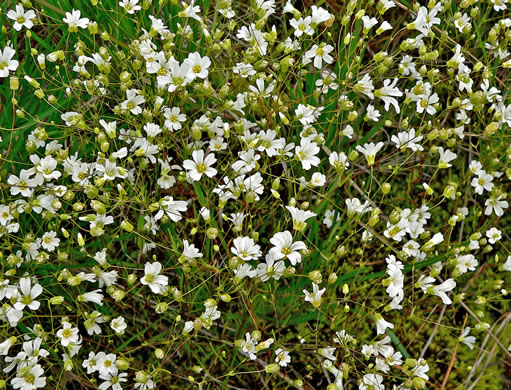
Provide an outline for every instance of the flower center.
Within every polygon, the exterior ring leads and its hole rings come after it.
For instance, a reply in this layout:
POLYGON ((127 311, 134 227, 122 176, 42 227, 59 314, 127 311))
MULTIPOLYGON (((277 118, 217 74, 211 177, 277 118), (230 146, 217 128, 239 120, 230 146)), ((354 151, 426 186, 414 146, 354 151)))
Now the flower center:
POLYGON ((22 296, 21 301, 22 303, 26 305, 30 305, 33 301, 33 298, 29 295, 24 295, 26 296, 22 296))
POLYGON ((177 86, 179 86, 183 85, 184 81, 184 78, 182 77, 173 77, 173 84, 177 86))
POLYGON ((153 274, 149 274, 147 275, 146 276, 146 280, 149 284, 150 283, 154 282, 155 278, 155 275, 153 274))
POLYGON ((30 373, 25 376, 25 381, 30 384, 33 384, 35 381, 35 376, 32 374, 30 373))
POLYGON ((206 172, 207 168, 205 164, 201 163, 199 164, 197 164, 196 167, 197 172, 202 173, 206 172))

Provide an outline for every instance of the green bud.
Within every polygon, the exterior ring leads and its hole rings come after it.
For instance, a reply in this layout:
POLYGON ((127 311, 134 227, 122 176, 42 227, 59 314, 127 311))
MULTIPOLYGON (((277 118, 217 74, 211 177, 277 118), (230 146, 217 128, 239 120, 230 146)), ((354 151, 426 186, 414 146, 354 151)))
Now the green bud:
POLYGON ((132 232, 134 230, 134 226, 129 222, 127 220, 123 220, 120 225, 120 227, 124 230, 128 232, 132 232))
POLYGON ((279 372, 280 368, 279 364, 273 363, 272 364, 268 364, 265 368, 265 372, 269 374, 270 374, 274 373, 279 372))

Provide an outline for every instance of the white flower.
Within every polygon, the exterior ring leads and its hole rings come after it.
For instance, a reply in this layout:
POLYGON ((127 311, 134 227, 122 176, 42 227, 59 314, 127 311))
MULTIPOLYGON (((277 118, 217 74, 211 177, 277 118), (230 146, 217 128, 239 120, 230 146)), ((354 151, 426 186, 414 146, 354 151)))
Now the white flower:
MULTIPOLYGON (((335 211, 331 209, 327 209, 325 212, 324 218, 322 222, 326 227, 330 228, 334 222, 334 218, 336 213, 335 211)), ((340 215, 337 215, 337 218, 335 219, 335 223, 336 222, 340 220, 340 215)))
POLYGON ((98 289, 93 291, 82 294, 78 296, 78 301, 92 302, 97 304, 101 306, 104 305, 102 301, 104 297, 100 289, 98 289))
POLYGON ((239 152, 239 160, 235 161, 231 166, 234 171, 240 174, 249 173, 257 167, 257 161, 262 157, 253 150, 255 149, 249 149, 251 150, 239 152))
POLYGON ((462 335, 459 338, 459 340, 469 347, 471 350, 474 348, 474 343, 476 342, 476 338, 473 336, 468 336, 470 332, 471 328, 470 327, 466 327, 463 331, 462 335))
POLYGON ((393 308, 399 308, 400 304, 404 297, 403 287, 404 285, 404 276, 401 270, 404 266, 400 261, 396 261, 395 256, 391 255, 386 259, 388 265, 386 273, 390 276, 384 280, 385 284, 387 287, 386 291, 389 295, 389 297, 393 298, 392 304, 393 308))
POLYGON ((199 22, 203 22, 202 21, 201 17, 197 14, 199 14, 201 10, 200 6, 194 5, 194 0, 192 0, 189 5, 184 2, 182 2, 182 3, 185 8, 183 11, 179 12, 178 16, 183 17, 193 18, 199 22))
POLYGON ((248 237, 237 237, 233 242, 233 246, 230 251, 240 258, 245 261, 253 260, 257 260, 262 254, 260 250, 260 246, 256 244, 252 238, 248 237))
POLYGON ((364 118, 364 119, 368 121, 370 120, 376 122, 378 121, 381 116, 380 112, 371 104, 369 104, 366 109, 366 114, 364 118))
POLYGON ((456 287, 456 282, 452 279, 447 279, 447 280, 440 284, 441 285, 432 286, 427 288, 427 292, 428 292, 441 298, 444 304, 448 305, 452 303, 452 300, 448 297, 446 293, 452 290, 456 287))
POLYGON ((177 222, 182 219, 181 212, 185 212, 187 208, 187 202, 185 201, 174 200, 172 196, 166 196, 161 202, 161 207, 155 216, 155 220, 160 220, 165 213, 173 222, 177 222))
POLYGON ((398 114, 400 113, 400 109, 399 104, 395 97, 401 97, 403 94, 396 86, 398 79, 396 78, 392 80, 388 79, 384 79, 384 86, 381 88, 375 91, 375 96, 383 100, 384 102, 384 107, 387 112, 391 103, 395 109, 398 114))
POLYGON ((418 144, 423 139, 423 135, 417 136, 416 135, 415 129, 411 128, 410 131, 404 131, 392 136, 391 139, 396 145, 396 148, 408 148, 415 152, 416 151, 421 151, 425 149, 422 146, 418 144))
POLYGON ((96 355, 92 350, 89 354, 88 358, 86 359, 82 362, 82 367, 87 369, 87 374, 91 374, 97 371, 98 371, 98 357, 96 357, 100 354, 96 355))
POLYGON ((330 154, 329 159, 329 163, 334 167, 339 170, 345 170, 349 167, 349 163, 348 158, 344 152, 340 152, 340 153, 334 151, 330 154))
POLYGON ((123 7, 128 14, 133 14, 137 11, 141 9, 141 6, 138 5, 139 0, 124 0, 120 2, 119 1, 119 6, 123 7))
POLYGON ((299 251, 306 248, 305 242, 301 241, 297 241, 293 243, 293 238, 290 232, 286 230, 287 231, 276 233, 269 241, 275 246, 270 249, 269 253, 275 260, 279 260, 285 258, 289 259, 292 265, 296 265, 296 264, 301 262, 301 255, 299 251))
POLYGON ((371 211, 371 206, 369 206, 369 202, 367 200, 363 203, 360 202, 360 199, 356 198, 350 199, 349 198, 344 201, 346 204, 347 209, 348 217, 352 217, 356 214, 363 214, 371 211))
POLYGON ((16 337, 13 336, 8 338, 7 339, 0 343, 0 356, 4 356, 8 355, 9 350, 12 345, 17 341, 16 337))
POLYGON ((307 210, 302 210, 292 206, 286 206, 286 208, 291 214, 291 215, 293 222, 293 229, 300 231, 303 231, 307 225, 305 221, 310 218, 315 217, 317 214, 307 210))
POLYGON ((268 42, 266 42, 264 35, 261 31, 257 29, 256 25, 253 23, 248 26, 241 27, 236 36, 237 38, 242 39, 252 44, 259 52, 263 56, 265 56, 267 52, 268 42))
POLYGON ((318 118, 320 114, 323 107, 316 107, 308 105, 299 104, 295 112, 296 118, 304 125, 308 125, 314 123, 318 118))
POLYGON ((42 247, 47 250, 51 252, 55 250, 59 245, 60 241, 60 239, 56 237, 56 232, 52 231, 48 232, 47 232, 42 236, 41 243, 42 247))
POLYGON ((323 292, 324 293, 326 291, 326 287, 320 290, 318 285, 314 283, 312 283, 313 287, 313 292, 311 293, 308 291, 304 289, 303 292, 305 295, 305 300, 306 302, 310 302, 315 308, 317 308, 321 305, 323 292))
POLYGON ((472 179, 471 184, 477 194, 483 194, 483 191, 489 191, 489 192, 493 189, 494 185, 492 182, 494 178, 492 175, 481 169, 477 173, 478 177, 472 179))
POLYGON ((137 115, 142 113, 142 109, 139 105, 145 102, 144 96, 138 95, 137 90, 133 89, 128 89, 126 92, 127 99, 121 103, 121 108, 125 110, 129 110, 132 114, 137 115))
POLYGON ((178 61, 173 58, 171 58, 168 63, 169 63, 169 71, 166 75, 157 77, 158 85, 164 86, 168 86, 168 92, 173 92, 177 89, 185 86, 192 80, 190 76, 192 75, 190 62, 185 61, 180 65, 178 61))
POLYGON ((11 186, 10 191, 11 195, 15 195, 20 194, 25 197, 30 197, 33 192, 33 187, 35 187, 42 184, 43 180, 38 180, 37 177, 33 178, 29 178, 33 175, 33 170, 21 169, 18 177, 14 175, 10 175, 7 181, 11 186))
POLYGON ((385 390, 385 386, 383 384, 383 378, 381 375, 375 374, 366 374, 363 378, 363 382, 359 384, 359 390, 385 390))
POLYGON ((449 150, 450 149, 445 149, 445 151, 443 147, 438 147, 439 156, 439 160, 438 167, 441 168, 448 168, 452 166, 452 165, 448 163, 456 159, 457 155, 449 150))
POLYGON ((319 172, 315 172, 312 176, 312 177, 309 183, 311 187, 321 187, 325 185, 326 181, 326 176, 323 174, 319 172))
POLYGON ((62 340, 60 340, 62 347, 66 347, 70 344, 77 344, 79 341, 79 336, 78 332, 79 332, 78 328, 72 328, 72 327, 71 323, 67 322, 67 321, 63 323, 63 327, 57 332, 57 336, 62 340))
POLYGON ((442 20, 440 18, 436 17, 438 13, 442 6, 440 3, 438 8, 438 6, 433 7, 430 11, 425 7, 420 7, 415 20, 413 24, 415 29, 419 31, 426 36, 428 35, 432 28, 435 24, 439 24, 442 20))
POLYGON ((469 271, 475 271, 476 267, 478 266, 478 262, 472 254, 468 254, 466 255, 456 255, 456 268, 461 274, 465 273, 469 271))
POLYGON ((323 357, 332 361, 334 361, 337 359, 335 355, 334 354, 336 350, 336 348, 334 347, 325 347, 327 348, 322 348, 318 350, 319 354, 323 357))
POLYGON ((501 239, 502 235, 501 231, 494 227, 486 231, 486 237, 488 238, 488 242, 491 244, 494 244, 501 239))
POLYGON ((17 298, 17 302, 13 305, 16 310, 23 310, 26 306, 32 310, 37 310, 40 306, 40 302, 35 299, 44 291, 41 285, 37 283, 31 287, 31 278, 21 278, 19 281, 20 290, 21 294, 18 294, 17 298))
POLYGON ((81 18, 81 12, 82 11, 73 9, 72 13, 66 12, 65 16, 67 16, 62 20, 69 25, 69 32, 74 32, 78 31, 78 27, 83 28, 87 28, 89 23, 89 19, 87 18, 81 18))
POLYGON ((310 63, 312 58, 314 58, 314 66, 319 69, 321 69, 324 61, 327 64, 331 64, 335 59, 329 54, 333 51, 334 47, 330 45, 326 45, 323 43, 319 45, 314 44, 312 48, 305 53, 303 59, 304 64, 310 63))
POLYGON ((257 276, 262 280, 260 281, 265 282, 271 278, 278 280, 282 277, 286 267, 283 260, 277 261, 271 254, 267 254, 265 258, 265 263, 259 263, 256 268, 257 276))
POLYGON ((388 328, 393 329, 394 327, 395 326, 391 323, 385 320, 384 319, 380 314, 376 314, 374 318, 375 318, 376 322, 377 332, 378 335, 383 334, 384 334, 386 329, 388 328))
POLYGON ((493 211, 494 212, 496 216, 502 216, 504 213, 504 209, 509 207, 508 201, 504 200, 500 200, 502 199, 502 195, 498 195, 497 197, 492 197, 488 198, 485 202, 486 209, 485 210, 485 215, 491 215, 493 211))
POLYGON ((366 73, 361 80, 360 80, 355 84, 353 88, 355 92, 364 94, 365 95, 372 100, 374 97, 373 90, 374 92, 374 86, 370 76, 369 73, 366 73))
POLYGON ((511 272, 511 256, 508 256, 505 263, 502 265, 502 269, 505 271, 511 272))
POLYGON ((316 143, 306 138, 301 138, 300 146, 296 146, 295 151, 295 159, 301 162, 303 169, 308 170, 313 166, 318 166, 321 160, 316 156, 320 151, 320 149, 316 143))
POLYGON ((235 67, 233 67, 233 73, 237 74, 244 78, 255 75, 257 73, 251 64, 243 63, 242 61, 241 63, 237 63, 235 67))
POLYGON ((33 26, 32 20, 36 17, 35 11, 31 9, 25 12, 24 7, 20 4, 18 4, 15 11, 11 10, 7 12, 7 17, 15 22, 13 27, 16 31, 20 31, 23 26, 30 30, 33 26))
POLYGON ((379 142, 376 144, 372 143, 367 143, 362 146, 358 145, 357 144, 356 150, 357 150, 362 153, 365 157, 369 166, 370 166, 374 165, 376 153, 378 153, 384 145, 383 142, 379 142))
POLYGON ((186 119, 186 115, 181 113, 180 108, 178 107, 173 107, 172 109, 166 108, 165 108, 164 112, 164 116, 166 119, 164 125, 165 127, 171 131, 176 130, 178 130, 182 128, 182 126, 181 122, 184 122, 186 119))
POLYGON ((291 362, 291 358, 289 354, 289 351, 287 351, 281 348, 278 348, 275 353, 276 353, 275 362, 279 364, 281 367, 285 367, 291 362))
POLYGON ((38 388, 42 388, 46 386, 46 378, 42 376, 44 371, 40 364, 36 364, 31 367, 29 366, 24 367, 29 370, 23 371, 24 375, 14 377, 11 381, 11 383, 14 389, 27 390, 34 390, 38 388))
POLYGON ((118 317, 112 320, 111 319, 110 326, 117 334, 124 334, 125 330, 127 327, 127 325, 124 318, 122 316, 118 316, 118 317))
POLYGON ((135 381, 134 388, 141 390, 146 390, 155 388, 154 387, 154 381, 152 380, 152 376, 143 371, 137 371, 135 381))
POLYGON ((109 372, 105 374, 100 374, 99 378, 105 381, 97 388, 100 390, 106 390, 110 388, 110 387, 114 390, 122 390, 121 382, 126 382, 128 373, 119 373, 117 368, 113 367, 115 368, 114 372, 109 372))
POLYGON ((363 33, 366 34, 370 31, 369 30, 377 24, 378 24, 378 20, 374 17, 369 17, 368 15, 364 15, 362 18, 363 26, 363 33))
POLYGON ((152 263, 146 263, 144 269, 145 275, 141 279, 141 283, 144 285, 148 285, 153 293, 160 294, 168 284, 168 277, 160 274, 162 269, 162 265, 158 262, 152 263))
POLYGON ((301 37, 304 33, 310 36, 314 35, 314 31, 310 25, 311 23, 311 18, 312 17, 308 16, 306 18, 294 19, 294 18, 290 20, 290 25, 295 29, 293 34, 297 37, 301 37))
POLYGON ((199 181, 202 177, 203 174, 211 178, 217 174, 217 170, 211 167, 217 161, 214 154, 210 154, 204 157, 204 150, 194 150, 192 153, 193 160, 186 160, 183 162, 183 166, 188 172, 191 179, 195 181, 199 181))
POLYGON ((7 77, 10 71, 15 72, 19 65, 19 63, 17 60, 13 60, 12 58, 16 52, 16 51, 7 45, 2 52, 0 49, 0 78, 7 77))
POLYGON ((159 125, 152 123, 146 123, 143 128, 146 133, 148 136, 149 137, 153 138, 155 137, 162 132, 162 131, 159 125))
POLYGON ((318 25, 331 19, 332 19, 333 15, 329 13, 326 9, 312 5, 311 10, 312 10, 311 21, 312 23, 318 25))
POLYGON ((193 79, 197 77, 205 80, 208 76, 208 69, 211 64, 211 60, 207 56, 201 57, 198 52, 189 53, 189 54, 186 60, 190 66, 190 78, 193 79))
POLYGON ((258 271, 251 266, 250 264, 246 263, 240 265, 234 270, 234 274, 236 275, 235 279, 238 284, 244 277, 254 278, 258 275, 258 271))
POLYGON ((416 365, 412 372, 412 375, 418 377, 428 380, 429 378, 427 374, 426 374, 429 370, 429 366, 424 358, 419 358, 416 365))
POLYGON ((383 14, 387 10, 391 8, 396 7, 396 4, 391 0, 379 0, 378 5, 377 3, 377 8, 380 9, 379 7, 381 6, 381 8, 380 13, 383 14))

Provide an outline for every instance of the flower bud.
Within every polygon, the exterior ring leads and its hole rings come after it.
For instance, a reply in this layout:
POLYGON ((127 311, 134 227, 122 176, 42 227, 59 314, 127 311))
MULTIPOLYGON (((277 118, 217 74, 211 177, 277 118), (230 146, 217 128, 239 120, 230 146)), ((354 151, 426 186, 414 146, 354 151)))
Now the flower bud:
POLYGON ((155 357, 160 360, 163 359, 164 355, 164 351, 162 349, 158 348, 157 348, 154 353, 155 353, 155 357))
POLYGON ((60 296, 53 296, 49 301, 50 304, 53 305, 59 305, 63 303, 64 301, 64 297, 60 296))
POLYGON ((309 273, 309 279, 315 283, 319 285, 320 284, 322 280, 322 276, 320 271, 316 270, 309 273))
POLYGON ((272 364, 268 364, 265 368, 265 372, 270 374, 278 372, 280 369, 280 368, 279 364, 273 363, 272 364))

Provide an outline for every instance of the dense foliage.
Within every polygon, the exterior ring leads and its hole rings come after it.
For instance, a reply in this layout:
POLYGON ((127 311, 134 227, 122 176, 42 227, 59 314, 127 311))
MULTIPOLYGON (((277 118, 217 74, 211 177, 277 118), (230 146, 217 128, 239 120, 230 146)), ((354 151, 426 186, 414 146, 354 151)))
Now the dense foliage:
POLYGON ((511 383, 511 307, 508 295, 511 279, 511 255, 508 193, 511 179, 510 6, 507 0, 355 1, 303 2, 271 0, 233 1, 121 0, 11 0, 2 2, 0 46, 0 200, 0 388, 153 389, 183 388, 416 389, 502 389, 511 383))

